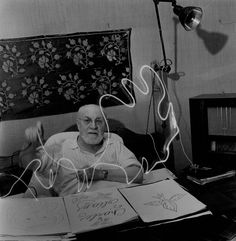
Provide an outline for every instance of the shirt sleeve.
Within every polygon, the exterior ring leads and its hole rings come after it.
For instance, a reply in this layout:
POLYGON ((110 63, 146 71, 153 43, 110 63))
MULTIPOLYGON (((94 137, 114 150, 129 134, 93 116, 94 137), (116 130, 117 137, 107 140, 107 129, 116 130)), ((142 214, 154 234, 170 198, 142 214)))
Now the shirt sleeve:
POLYGON ((118 155, 118 160, 120 164, 123 168, 125 168, 129 166, 134 165, 140 167, 141 167, 141 165, 140 163, 135 156, 123 143, 119 142, 118 154, 117 157, 118 155))

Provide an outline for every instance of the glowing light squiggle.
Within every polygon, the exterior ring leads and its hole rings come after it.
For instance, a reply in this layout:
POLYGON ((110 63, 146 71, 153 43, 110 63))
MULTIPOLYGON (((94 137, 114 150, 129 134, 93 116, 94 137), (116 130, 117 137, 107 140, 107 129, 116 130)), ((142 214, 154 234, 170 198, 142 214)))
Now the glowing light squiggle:
POLYGON ((15 176, 17 175, 12 174, 8 174, 8 175, 13 177, 17 179, 17 180, 18 181, 14 182, 9 191, 5 196, 10 194, 12 190, 19 180, 21 182, 25 185, 25 188, 26 186, 28 190, 29 189, 35 199, 36 197, 29 187, 28 186, 21 178, 23 175, 23 174, 19 177, 15 176))
MULTIPOLYGON (((3 198, 10 194, 11 191, 14 186, 21 178, 30 165, 34 162, 38 162, 40 163, 33 173, 40 185, 46 189, 50 189, 54 184, 57 176, 57 172, 60 164, 64 168, 75 172, 78 180, 78 193, 82 190, 85 183, 88 189, 92 184, 94 177, 95 169, 100 165, 105 165, 113 167, 119 168, 123 171, 125 175, 126 183, 129 184, 133 183, 143 169, 144 161, 146 164, 147 169, 143 172, 147 174, 154 169, 157 164, 160 163, 166 162, 169 156, 169 147, 172 142, 179 132, 179 128, 177 124, 174 112, 173 105, 170 101, 168 104, 167 114, 163 116, 160 112, 160 107, 166 95, 165 87, 162 82, 158 74, 154 70, 154 69, 147 65, 143 65, 140 69, 139 73, 142 81, 141 83, 144 90, 140 88, 134 83, 130 80, 126 78, 121 79, 121 83, 131 99, 131 103, 129 105, 114 95, 108 94, 103 95, 99 100, 99 105, 107 127, 108 137, 104 151, 100 157, 96 161, 92 166, 84 168, 78 169, 75 167, 72 161, 68 159, 63 157, 56 161, 50 155, 46 150, 38 132, 38 138, 40 142, 42 148, 47 156, 51 160, 56 162, 56 170, 55 174, 50 167, 49 174, 49 186, 45 186, 37 175, 37 171, 39 170, 41 163, 41 159, 35 159, 30 162, 26 167, 23 173, 13 185, 9 192, 4 196, 0 198, 3 198), (170 117, 171 130, 175 130, 175 131, 166 144, 165 147, 167 155, 163 160, 156 161, 154 165, 149 169, 148 162, 146 158, 142 156, 142 161, 140 165, 140 168, 136 175, 130 181, 126 171, 123 167, 115 164, 99 162, 103 156, 109 143, 110 138, 109 135, 109 126, 105 115, 102 109, 102 99, 106 97, 110 97, 116 99, 124 105, 129 108, 133 108, 135 105, 135 101, 133 96, 126 86, 126 83, 129 82, 141 93, 146 96, 149 92, 149 88, 143 76, 143 69, 148 69, 152 71, 161 85, 163 92, 163 94, 158 104, 157 108, 157 112, 159 116, 162 121, 166 121, 170 117), (89 179, 87 175, 86 170, 93 167, 92 177, 89 183, 89 179), (72 168, 65 166, 61 163, 59 163, 63 160, 68 161, 72 166, 72 168), (83 180, 82 184, 78 176, 78 170, 83 172, 83 180)), ((155 153, 159 156, 157 151, 154 144, 155 153)))

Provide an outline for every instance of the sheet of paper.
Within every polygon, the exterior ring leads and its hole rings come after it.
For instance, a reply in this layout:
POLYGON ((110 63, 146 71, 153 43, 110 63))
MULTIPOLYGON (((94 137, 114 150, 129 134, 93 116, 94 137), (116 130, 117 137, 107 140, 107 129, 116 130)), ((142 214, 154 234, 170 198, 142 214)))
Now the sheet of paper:
POLYGON ((136 211, 140 216, 144 222, 160 221, 178 218, 201 210, 205 208, 206 206, 189 193, 182 188, 176 181, 172 180, 165 180, 151 184, 143 185, 133 187, 120 189, 120 191, 127 199, 136 211))
POLYGON ((64 204, 63 199, 58 197, 51 197, 49 198, 30 199, 22 198, 14 198, 0 199, 0 234, 11 235, 45 235, 50 234, 65 233, 70 232, 70 228, 64 204))
POLYGON ((136 219, 137 215, 117 189, 113 188, 108 188, 106 189, 102 189, 98 191, 81 193, 64 197, 64 199, 70 222, 71 226, 71 231, 74 233, 78 233, 86 231, 93 230, 104 227, 111 226, 127 222, 136 219))

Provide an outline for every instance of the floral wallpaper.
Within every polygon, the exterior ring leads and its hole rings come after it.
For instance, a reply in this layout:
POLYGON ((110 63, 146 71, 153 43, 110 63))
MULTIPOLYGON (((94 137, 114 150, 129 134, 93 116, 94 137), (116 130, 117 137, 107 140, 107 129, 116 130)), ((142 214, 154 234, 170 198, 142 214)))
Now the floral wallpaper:
MULTIPOLYGON (((130 103, 130 99, 124 89, 121 83, 121 79, 125 77, 132 80, 132 67, 130 51, 130 41, 131 29, 124 29, 120 30, 82 33, 76 33, 64 35, 42 36, 12 39, 4 39, 0 40, 0 120, 7 120, 28 118, 72 112, 76 111, 81 104, 94 90, 98 91, 99 95, 107 94, 111 94, 119 98, 126 103, 130 103)), ((119 105, 122 103, 112 98, 106 98, 103 102, 103 106, 119 105)), ((127 82, 127 87, 134 97, 134 94, 131 83, 127 82)))

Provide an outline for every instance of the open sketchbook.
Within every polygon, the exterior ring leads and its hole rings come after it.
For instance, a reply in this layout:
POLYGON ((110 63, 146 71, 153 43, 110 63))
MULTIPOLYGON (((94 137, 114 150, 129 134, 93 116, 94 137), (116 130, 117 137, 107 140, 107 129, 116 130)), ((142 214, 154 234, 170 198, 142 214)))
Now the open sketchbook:
POLYGON ((173 180, 165 180, 159 182, 127 188, 118 189, 112 188, 102 189, 98 191, 80 193, 63 197, 57 197, 33 199, 15 198, 17 199, 0 199, 0 236, 9 235, 13 236, 36 235, 57 235, 69 233, 80 233, 93 230, 125 223, 136 219, 140 216, 144 222, 158 221, 177 218, 189 214, 193 214, 204 209, 206 206, 191 195, 181 187, 173 180), (128 201, 122 196, 124 195, 128 201))
POLYGON ((172 221, 176 219, 182 219, 204 214, 208 214, 211 212, 202 212, 206 210, 206 205, 201 202, 188 192, 181 187, 176 181, 172 180, 166 180, 155 183, 146 185, 120 189, 121 192, 126 198, 138 214, 143 221, 148 223, 158 221, 172 221))
POLYGON ((54 197, 34 199, 26 199, 22 198, 10 199, 0 199, 0 235, 13 235, 17 236, 30 235, 45 235, 71 233, 79 233, 87 231, 115 225, 127 222, 138 218, 137 214, 127 202, 117 189, 103 189, 96 192, 89 192, 81 193, 64 197, 54 197))

